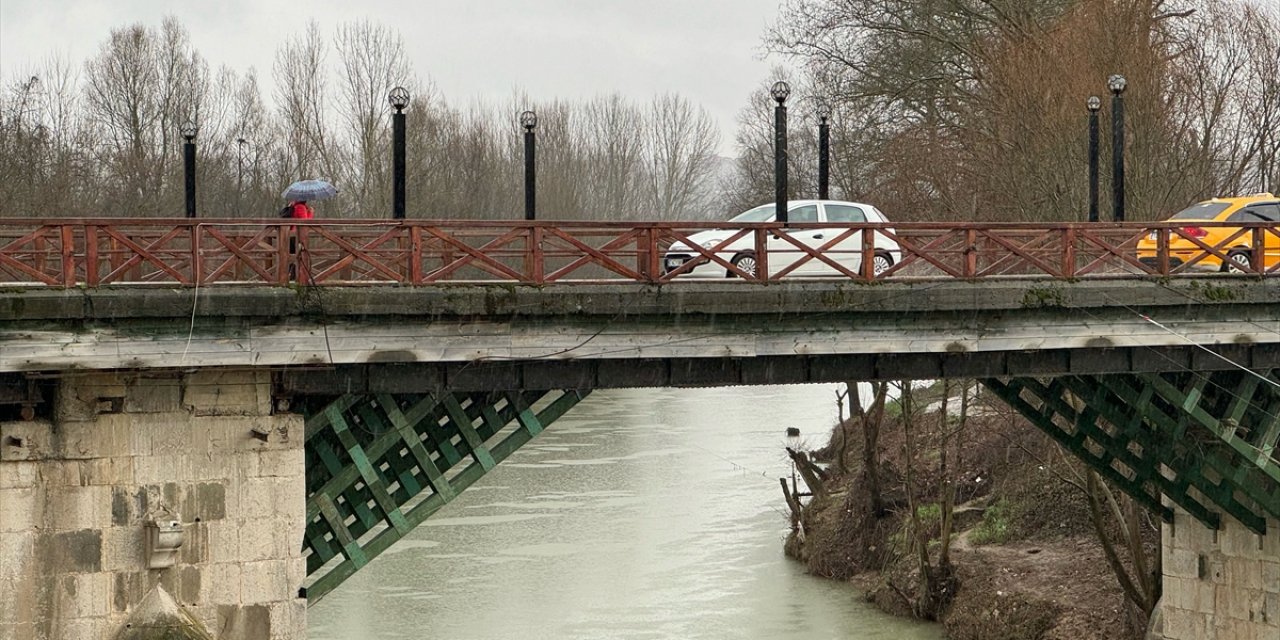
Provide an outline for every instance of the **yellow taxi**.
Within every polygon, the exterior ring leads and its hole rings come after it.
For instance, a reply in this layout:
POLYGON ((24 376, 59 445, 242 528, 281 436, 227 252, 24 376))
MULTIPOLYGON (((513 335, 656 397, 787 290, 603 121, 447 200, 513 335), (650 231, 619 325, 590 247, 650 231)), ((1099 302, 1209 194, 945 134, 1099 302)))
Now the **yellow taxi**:
MULTIPOLYGON (((1263 231, 1263 268, 1268 269, 1280 264, 1280 199, 1269 192, 1246 196, 1210 199, 1193 205, 1173 215, 1168 221, 1183 225, 1169 235, 1169 267, 1173 269, 1185 263, 1194 261, 1190 268, 1220 271, 1253 271, 1253 258, 1252 247, 1254 231, 1248 230, 1227 242, 1229 238, 1241 231, 1240 227, 1220 226, 1203 226, 1197 223, 1215 222, 1228 223, 1270 223, 1274 228, 1263 231), (1188 238, 1193 238, 1226 257, 1227 261, 1203 249, 1188 238)), ((1154 231, 1137 244, 1137 256, 1142 263, 1154 266, 1158 264, 1157 243, 1158 234, 1154 231)))

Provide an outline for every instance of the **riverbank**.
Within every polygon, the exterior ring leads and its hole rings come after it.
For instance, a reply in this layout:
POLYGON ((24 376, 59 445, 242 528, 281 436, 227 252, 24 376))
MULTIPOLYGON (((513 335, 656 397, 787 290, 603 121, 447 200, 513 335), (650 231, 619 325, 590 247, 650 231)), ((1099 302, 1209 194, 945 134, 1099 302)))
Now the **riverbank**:
MULTIPOLYGON (((1146 617, 1127 601, 1091 522, 1083 470, 1043 435, 999 403, 972 396, 958 416, 957 391, 948 388, 948 401, 937 388, 915 392, 906 404, 889 401, 876 430, 874 411, 847 419, 833 429, 828 444, 811 452, 821 486, 801 509, 797 526, 787 540, 786 550, 814 574, 847 581, 863 591, 868 601, 893 614, 938 620, 952 640, 1118 640, 1143 637, 1146 617), (868 427, 879 434, 874 440, 876 467, 869 478, 868 427), (877 515, 873 487, 880 486, 881 513, 877 515)), ((1149 519, 1138 515, 1148 553, 1154 553, 1159 531, 1149 519)))

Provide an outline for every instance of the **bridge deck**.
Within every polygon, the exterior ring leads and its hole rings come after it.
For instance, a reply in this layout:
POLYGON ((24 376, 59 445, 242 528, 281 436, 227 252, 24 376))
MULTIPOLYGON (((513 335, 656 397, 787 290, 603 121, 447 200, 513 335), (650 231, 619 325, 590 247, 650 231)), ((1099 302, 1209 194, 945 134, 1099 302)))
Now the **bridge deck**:
POLYGON ((196 366, 332 369, 352 365, 345 375, 366 381, 384 376, 369 371, 388 364, 415 364, 414 379, 443 385, 515 388, 572 388, 574 379, 590 381, 592 387, 841 380, 852 378, 908 378, 1157 371, 1194 364, 1198 369, 1234 366, 1214 353, 1246 366, 1275 367, 1280 347, 1280 296, 1270 281, 1222 276, 1171 282, 1108 280, 1045 283, 1040 281, 857 283, 788 282, 761 288, 714 282, 698 287, 577 286, 545 287, 462 286, 427 288, 372 287, 293 290, 279 287, 188 289, 149 288, 54 290, 0 293, 0 372, 170 368, 196 366))

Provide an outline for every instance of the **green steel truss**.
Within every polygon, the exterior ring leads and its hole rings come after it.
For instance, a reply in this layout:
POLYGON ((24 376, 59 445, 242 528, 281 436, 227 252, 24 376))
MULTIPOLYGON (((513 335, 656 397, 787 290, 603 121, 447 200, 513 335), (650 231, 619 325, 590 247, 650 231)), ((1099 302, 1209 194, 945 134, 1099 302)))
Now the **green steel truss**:
POLYGON ((987 379, 981 382, 1038 427, 1129 495, 1171 522, 1173 511, 1162 503, 1161 494, 1210 527, 1219 527, 1220 512, 1229 514, 1257 533, 1265 534, 1267 517, 1280 519, 1280 453, 1276 450, 1280 435, 1280 369, 1256 372, 1236 371, 1066 376, 1049 379, 1016 378, 1007 380, 987 379))
POLYGON ((306 447, 307 523, 304 545, 307 574, 315 579, 305 591, 310 604, 316 602, 577 404, 589 391, 554 391, 421 394, 348 394, 330 402, 303 404, 301 409, 306 418, 306 447))

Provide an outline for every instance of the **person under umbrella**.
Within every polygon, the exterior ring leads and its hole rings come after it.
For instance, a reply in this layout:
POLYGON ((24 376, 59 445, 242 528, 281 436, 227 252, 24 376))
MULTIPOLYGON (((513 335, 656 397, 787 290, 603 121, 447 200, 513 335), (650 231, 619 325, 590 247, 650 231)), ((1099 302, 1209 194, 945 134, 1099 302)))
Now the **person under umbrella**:
MULTIPOLYGON (((321 200, 336 197, 337 189, 328 181, 316 179, 299 181, 292 184, 282 193, 283 197, 291 202, 281 210, 281 217, 293 219, 314 219, 314 211, 307 202, 311 200, 321 200)), ((300 247, 297 227, 291 226, 287 229, 289 251, 291 262, 288 267, 290 280, 295 280, 298 276, 297 265, 302 264, 305 272, 310 270, 306 268, 308 259, 305 253, 305 247, 300 247)))
POLYGON ((327 199, 336 196, 338 192, 337 188, 326 180, 316 179, 298 181, 292 184, 283 192, 281 196, 291 202, 281 211, 281 217, 300 219, 314 219, 314 211, 307 202, 327 199))
POLYGON ((314 210, 308 205, 306 200, 295 200, 286 205, 281 212, 281 218, 302 219, 314 219, 314 210))

